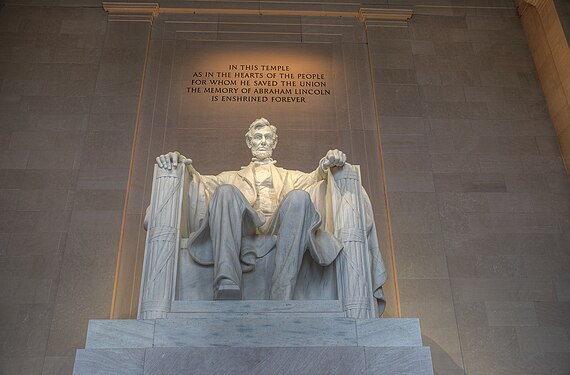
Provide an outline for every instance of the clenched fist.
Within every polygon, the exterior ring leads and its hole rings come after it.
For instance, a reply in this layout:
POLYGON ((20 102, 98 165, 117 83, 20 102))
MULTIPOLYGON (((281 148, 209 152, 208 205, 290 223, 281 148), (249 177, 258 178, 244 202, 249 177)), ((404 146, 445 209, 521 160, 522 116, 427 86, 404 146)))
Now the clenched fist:
POLYGON ((343 152, 337 149, 329 150, 324 158, 323 157, 319 163, 322 170, 325 170, 332 167, 339 167, 343 166, 346 162, 347 157, 343 152))

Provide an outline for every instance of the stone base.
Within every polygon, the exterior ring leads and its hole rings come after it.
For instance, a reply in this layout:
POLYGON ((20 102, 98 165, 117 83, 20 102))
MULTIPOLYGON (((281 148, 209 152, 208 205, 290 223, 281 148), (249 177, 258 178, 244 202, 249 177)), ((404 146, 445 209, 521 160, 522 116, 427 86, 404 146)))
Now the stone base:
POLYGON ((424 375, 433 375, 431 356, 429 347, 386 347, 382 348, 366 347, 320 347, 230 348, 211 347, 207 348, 163 348, 131 349, 102 349, 78 350, 75 363, 74 375, 100 375, 104 374, 139 375, 218 374, 312 374, 336 374, 340 375, 365 374, 424 375))
POLYGON ((383 319, 361 320, 332 317, 274 317, 268 316, 217 318, 187 318, 179 316, 175 318, 148 320, 96 320, 90 321, 85 349, 77 350, 74 375, 122 374, 135 375, 192 373, 197 374, 392 374, 433 375, 430 349, 422 346, 419 323, 418 319, 383 319))

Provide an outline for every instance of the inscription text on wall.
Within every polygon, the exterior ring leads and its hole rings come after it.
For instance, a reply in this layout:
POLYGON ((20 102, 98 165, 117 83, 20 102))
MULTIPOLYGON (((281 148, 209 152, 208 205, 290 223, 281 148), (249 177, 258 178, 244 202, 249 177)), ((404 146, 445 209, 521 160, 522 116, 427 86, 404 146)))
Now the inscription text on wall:
POLYGON ((185 87, 188 94, 209 95, 212 102, 239 102, 282 103, 308 103, 311 97, 318 96, 331 96, 331 90, 327 75, 321 72, 305 71, 301 68, 288 65, 239 64, 229 64, 226 71, 197 71, 193 72, 190 86, 185 87))

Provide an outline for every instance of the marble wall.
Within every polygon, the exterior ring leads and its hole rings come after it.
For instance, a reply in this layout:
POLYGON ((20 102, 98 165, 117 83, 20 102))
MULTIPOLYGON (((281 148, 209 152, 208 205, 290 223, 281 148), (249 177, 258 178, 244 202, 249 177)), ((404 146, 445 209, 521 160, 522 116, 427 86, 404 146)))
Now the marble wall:
POLYGON ((106 14, 99 8, 64 8, 20 7, 7 5, 0 8, 0 219, 0 374, 63 374, 71 372, 76 348, 83 346, 88 319, 105 318, 109 316, 133 138, 149 24, 132 24, 108 23, 106 14))
POLYGON ((436 372, 440 374, 564 374, 570 369, 569 312, 570 239, 569 235, 570 187, 553 128, 520 20, 514 7, 499 9, 473 8, 434 8, 417 6, 408 28, 375 28, 368 31, 380 121, 380 131, 388 185, 402 315, 420 317, 425 344, 431 347, 436 372))
MULTIPOLYGON (((430 345, 437 374, 567 374, 570 368, 570 186, 522 26, 511 0, 432 1, 392 0, 389 6, 414 8, 414 17, 406 24, 369 25, 367 31, 357 18, 340 17, 196 16, 192 19, 203 28, 192 34, 201 39, 219 31, 228 39, 242 42, 248 26, 271 38, 292 38, 288 42, 312 41, 339 43, 341 60, 372 83, 388 194, 377 220, 386 229, 384 240, 393 244, 402 317, 420 317, 425 345, 430 345), (373 71, 368 74, 358 60, 354 56, 369 56, 373 71), (357 35, 338 30, 358 30, 357 35)), ((146 198, 147 157, 177 144, 141 142, 132 150, 133 139, 149 139, 145 122, 155 97, 140 95, 146 61, 147 74, 168 74, 152 59, 166 56, 173 44, 157 36, 175 16, 161 15, 152 26, 147 22, 109 22, 98 1, 69 2, 76 7, 38 7, 30 5, 61 5, 62 1, 6 0, 0 11, 0 246, 0 374, 70 374, 75 350, 83 346, 88 319, 105 319, 110 312, 120 238, 136 247, 141 245, 140 220, 146 198), (146 60, 148 46, 165 50, 146 60), (130 175, 131 159, 145 162, 130 175), (129 185, 129 203, 124 199, 129 185)), ((330 132, 313 125, 311 137, 333 143, 343 141, 373 171, 381 168, 375 145, 376 125, 354 113, 350 127, 330 132)), ((361 6, 386 6, 385 1, 361 3, 331 2, 325 5, 304 5, 303 11, 355 11, 361 6)), ((231 6, 246 9, 286 10, 299 6, 281 2, 216 2, 216 7, 231 6)), ((141 260, 135 256, 120 265, 128 275, 141 260)), ((368 188, 382 203, 383 187, 368 183, 368 188)), ((136 299, 129 296, 126 313, 136 312, 136 299)), ((211 2, 193 1, 194 7, 213 7, 211 2)), ((143 93, 154 88, 151 80, 145 80, 143 93)), ((161 1, 161 5, 175 6, 181 2, 161 1)))

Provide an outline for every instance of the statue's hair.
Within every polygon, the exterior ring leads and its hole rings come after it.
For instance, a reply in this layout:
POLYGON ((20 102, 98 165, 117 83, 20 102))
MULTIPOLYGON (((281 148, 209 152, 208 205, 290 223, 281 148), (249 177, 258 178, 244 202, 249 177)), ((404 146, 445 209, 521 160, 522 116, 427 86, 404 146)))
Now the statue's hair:
POLYGON ((277 128, 273 125, 271 125, 267 119, 263 118, 259 118, 252 122, 248 130, 245 135, 246 140, 246 144, 251 148, 251 141, 253 137, 253 132, 258 129, 265 127, 269 127, 273 133, 274 135, 274 143, 278 142, 277 141, 277 128))

